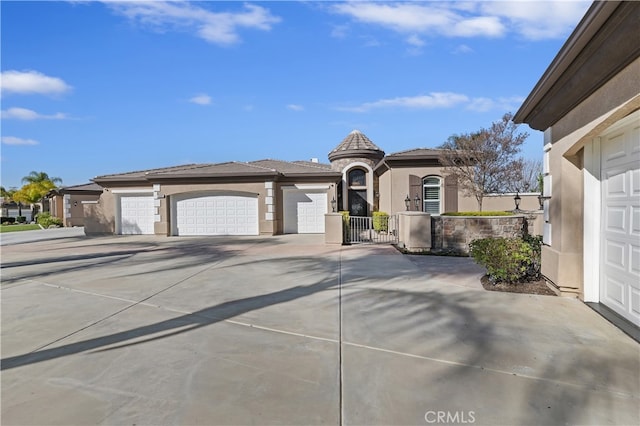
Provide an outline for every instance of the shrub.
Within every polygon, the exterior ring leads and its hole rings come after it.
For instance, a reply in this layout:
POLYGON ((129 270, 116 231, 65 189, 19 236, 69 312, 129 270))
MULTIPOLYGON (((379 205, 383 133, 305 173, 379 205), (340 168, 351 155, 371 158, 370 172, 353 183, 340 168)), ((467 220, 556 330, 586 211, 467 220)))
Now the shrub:
POLYGON ((61 227, 63 225, 63 221, 59 218, 51 216, 49 212, 45 212, 38 215, 36 220, 38 224, 44 227, 44 228, 48 228, 53 225, 53 226, 57 226, 61 227))
POLYGON ((540 239, 536 237, 527 237, 523 238, 490 238, 474 240, 470 244, 470 254, 476 262, 487 269, 487 274, 491 282, 506 282, 510 283, 524 281, 539 278, 540 274, 540 239))
POLYGON ((0 219, 0 223, 3 224, 11 224, 15 223, 15 220, 17 220, 13 217, 1 217, 0 219))
POLYGON ((350 215, 349 211, 342 211, 338 212, 342 215, 343 221, 343 242, 349 242, 350 240, 350 215))
POLYGON ((373 213, 373 227, 375 231, 380 232, 388 232, 389 224, 389 214, 384 212, 377 211, 373 213))
POLYGON ((26 223, 26 217, 24 216, 17 216, 16 218, 16 222, 19 223, 26 223))
POLYGON ((514 212, 502 211, 471 211, 467 212, 449 212, 441 214, 444 216, 478 216, 512 216, 514 212))

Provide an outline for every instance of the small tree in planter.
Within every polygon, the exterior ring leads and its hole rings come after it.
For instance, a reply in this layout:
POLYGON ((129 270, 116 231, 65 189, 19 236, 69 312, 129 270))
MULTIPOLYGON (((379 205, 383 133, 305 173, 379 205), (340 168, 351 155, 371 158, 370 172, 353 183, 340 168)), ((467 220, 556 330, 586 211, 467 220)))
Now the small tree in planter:
POLYGON ((388 232, 389 226, 389 214, 384 212, 377 211, 373 213, 373 227, 376 232, 388 232))

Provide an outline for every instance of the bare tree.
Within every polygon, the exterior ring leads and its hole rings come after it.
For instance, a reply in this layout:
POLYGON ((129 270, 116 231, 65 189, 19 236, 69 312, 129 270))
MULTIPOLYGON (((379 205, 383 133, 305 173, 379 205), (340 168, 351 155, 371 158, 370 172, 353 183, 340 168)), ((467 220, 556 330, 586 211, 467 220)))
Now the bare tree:
POLYGON ((518 132, 518 127, 512 120, 513 114, 507 113, 500 120, 495 122, 487 129, 483 128, 474 133, 451 136, 446 142, 439 147, 442 151, 440 157, 441 164, 449 169, 449 173, 457 179, 459 187, 464 191, 465 195, 475 197, 478 204, 478 209, 482 212, 482 204, 484 196, 489 193, 507 192, 511 182, 518 181, 521 169, 520 160, 516 158, 522 145, 528 136, 526 132, 518 132))
POLYGON ((539 159, 520 159, 514 162, 513 166, 515 169, 515 178, 512 182, 508 182, 506 189, 511 192, 541 192, 540 183, 540 177, 542 174, 542 161, 539 159))

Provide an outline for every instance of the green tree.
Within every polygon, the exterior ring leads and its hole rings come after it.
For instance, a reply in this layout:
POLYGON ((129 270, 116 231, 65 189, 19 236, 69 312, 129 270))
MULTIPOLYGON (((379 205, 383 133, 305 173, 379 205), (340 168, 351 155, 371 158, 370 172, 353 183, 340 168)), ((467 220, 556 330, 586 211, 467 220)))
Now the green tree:
MULTIPOLYGON (((18 190, 14 187, 7 189, 0 185, 0 196, 3 200, 3 203, 7 203, 16 202, 18 206, 18 215, 21 216, 22 212, 21 210, 22 206, 21 202, 18 202, 14 197, 18 190)), ((3 216, 8 216, 8 208, 7 210, 3 216)))
POLYGON ((54 184, 54 189, 56 184, 62 184, 62 179, 58 177, 51 177, 45 172, 41 172, 31 171, 28 175, 22 178, 22 183, 27 184, 40 183, 48 181, 54 184))
MULTIPOLYGON (((35 182, 27 184, 14 193, 13 199, 19 203, 24 203, 32 206, 32 219, 38 211, 37 205, 49 191, 56 188, 55 184, 48 180, 40 182, 35 182)), ((19 214, 21 216, 21 210, 19 214)))
POLYGON ((439 147, 441 151, 440 160, 444 167, 448 169, 449 174, 456 178, 459 186, 466 195, 475 197, 478 204, 478 209, 482 212, 482 204, 484 196, 489 193, 505 192, 521 178, 523 161, 517 158, 521 146, 529 135, 518 131, 518 127, 512 120, 513 115, 507 112, 501 120, 494 122, 489 129, 483 128, 476 132, 452 136, 439 147))

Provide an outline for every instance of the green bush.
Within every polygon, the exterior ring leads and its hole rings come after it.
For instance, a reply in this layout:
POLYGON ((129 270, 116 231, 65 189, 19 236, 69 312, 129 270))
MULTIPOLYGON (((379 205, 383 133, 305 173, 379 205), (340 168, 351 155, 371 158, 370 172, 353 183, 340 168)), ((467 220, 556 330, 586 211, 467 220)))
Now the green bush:
POLYGON ((0 223, 3 224, 11 224, 15 223, 15 220, 17 220, 13 217, 1 217, 0 219, 0 223))
POLYGON ((45 213, 40 213, 37 217, 36 221, 37 223, 45 228, 47 228, 53 225, 53 226, 57 226, 61 227, 63 225, 63 221, 59 218, 51 216, 49 212, 43 212, 45 213))
POLYGON ((540 256, 541 242, 539 237, 528 237, 522 238, 490 238, 474 240, 470 245, 470 254, 476 262, 487 269, 487 274, 491 282, 506 282, 511 283, 540 278, 540 256))
POLYGON ((16 218, 16 222, 19 223, 26 223, 26 217, 24 216, 17 216, 16 218))
POLYGON ((350 215, 349 211, 342 211, 338 212, 342 215, 343 221, 343 242, 348 242, 350 239, 350 215))
POLYGON ((389 222, 389 214, 384 212, 377 211, 372 213, 373 219, 373 227, 375 231, 380 232, 388 232, 389 222))
POLYGON ((482 217, 483 216, 512 216, 514 212, 502 211, 470 211, 466 212, 451 212, 443 213, 442 216, 478 216, 482 217))

